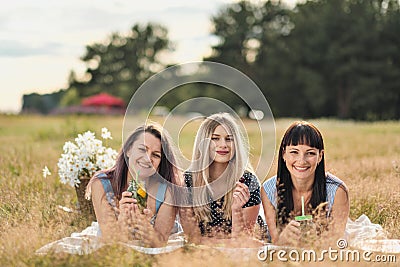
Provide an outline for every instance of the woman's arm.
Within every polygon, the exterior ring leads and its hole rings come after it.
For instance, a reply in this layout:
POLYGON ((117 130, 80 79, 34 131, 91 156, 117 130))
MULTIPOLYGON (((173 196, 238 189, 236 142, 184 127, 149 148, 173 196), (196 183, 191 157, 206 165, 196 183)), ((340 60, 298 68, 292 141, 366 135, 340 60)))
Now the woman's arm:
POLYGON ((164 201, 162 205, 161 205, 157 214, 154 226, 154 230, 160 235, 160 240, 163 242, 167 242, 174 224, 177 212, 177 208, 171 205, 173 200, 172 195, 170 190, 166 190, 165 200, 164 201))
POLYGON ((288 223, 283 230, 279 233, 276 222, 276 212, 275 208, 270 201, 263 187, 261 189, 261 197, 263 205, 266 221, 271 238, 272 243, 279 245, 292 245, 296 246, 301 236, 301 232, 299 228, 300 223, 293 220, 288 223))
POLYGON ((200 243, 202 238, 200 229, 199 222, 196 217, 193 208, 194 204, 193 203, 193 195, 192 197, 193 191, 193 180, 191 172, 185 172, 183 176, 183 186, 186 186, 187 193, 186 191, 184 195, 186 199, 182 202, 192 206, 183 206, 178 209, 180 221, 182 226, 185 237, 185 239, 192 243, 200 243))
POLYGON ((126 191, 122 193, 122 197, 120 201, 120 214, 118 218, 118 223, 122 233, 125 238, 124 241, 134 240, 138 240, 140 246, 155 247, 163 246, 165 243, 162 236, 155 229, 151 223, 150 223, 154 213, 148 208, 144 208, 142 212, 139 208, 137 200, 133 198, 131 192, 126 191))
POLYGON ((200 243, 202 238, 198 222, 193 211, 193 208, 189 207, 180 207, 179 210, 179 214, 180 220, 184 233, 185 236, 188 241, 192 243, 200 243))
POLYGON ((243 208, 242 209, 243 216, 244 222, 244 229, 249 230, 247 231, 252 232, 254 228, 256 222, 260 207, 260 204, 249 207, 243 208))
POLYGON ((108 241, 116 238, 120 234, 119 227, 115 213, 114 208, 108 203, 104 189, 100 179, 93 180, 91 187, 92 197, 92 201, 94 208, 97 220, 99 224, 102 234, 103 238, 108 241))
POLYGON ((261 198, 264 211, 264 213, 269 232, 271 236, 272 243, 276 243, 279 238, 279 235, 276 224, 276 212, 274 207, 270 201, 263 187, 261 187, 261 198))
POLYGON ((247 185, 241 182, 237 182, 233 193, 232 216, 232 234, 234 237, 239 235, 243 233, 247 234, 252 232, 254 226, 257 218, 260 206, 259 204, 244 208, 242 207, 250 200, 250 193, 247 185))
POLYGON ((350 204, 347 187, 343 184, 344 185, 339 186, 336 192, 332 209, 331 215, 333 220, 332 223, 333 231, 329 231, 330 235, 333 239, 332 241, 336 243, 337 239, 343 237, 350 209, 349 202, 350 204))

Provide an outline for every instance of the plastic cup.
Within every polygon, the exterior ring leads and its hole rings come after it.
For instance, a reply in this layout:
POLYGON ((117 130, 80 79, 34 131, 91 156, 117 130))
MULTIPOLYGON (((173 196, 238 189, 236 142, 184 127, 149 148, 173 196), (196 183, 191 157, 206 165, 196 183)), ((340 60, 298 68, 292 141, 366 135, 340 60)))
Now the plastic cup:
POLYGON ((313 228, 313 216, 311 215, 300 215, 302 216, 297 216, 295 217, 295 221, 297 221, 300 223, 300 227, 302 235, 302 241, 304 242, 306 238, 310 233, 309 233, 313 228))

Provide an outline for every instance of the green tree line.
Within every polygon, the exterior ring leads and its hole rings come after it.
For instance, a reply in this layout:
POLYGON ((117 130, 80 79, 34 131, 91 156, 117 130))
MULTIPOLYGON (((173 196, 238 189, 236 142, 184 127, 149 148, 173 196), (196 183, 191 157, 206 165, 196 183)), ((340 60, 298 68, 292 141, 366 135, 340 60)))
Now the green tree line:
MULTIPOLYGON (((400 119, 400 5, 398 0, 315 0, 299 4, 293 8, 289 8, 279 1, 253 2, 243 1, 223 6, 219 10, 211 19, 213 24, 212 34, 218 38, 219 43, 212 47, 212 55, 203 59, 227 64, 240 70, 256 82, 270 104, 273 114, 278 117, 291 116, 308 118, 321 117, 334 117, 347 119, 372 120, 400 119)), ((69 105, 76 104, 84 97, 100 92, 107 92, 128 100, 140 85, 153 74, 166 67, 158 59, 160 54, 173 48, 166 28, 160 25, 150 23, 146 25, 134 25, 128 35, 114 33, 104 42, 94 44, 86 47, 86 52, 81 59, 86 63, 87 69, 84 79, 78 80, 72 72, 68 88, 55 94, 56 105, 69 105)), ((235 108, 241 106, 241 101, 222 89, 206 85, 193 85, 172 92, 160 100, 160 104, 172 108, 187 99, 198 96, 220 97, 229 105, 235 108)))

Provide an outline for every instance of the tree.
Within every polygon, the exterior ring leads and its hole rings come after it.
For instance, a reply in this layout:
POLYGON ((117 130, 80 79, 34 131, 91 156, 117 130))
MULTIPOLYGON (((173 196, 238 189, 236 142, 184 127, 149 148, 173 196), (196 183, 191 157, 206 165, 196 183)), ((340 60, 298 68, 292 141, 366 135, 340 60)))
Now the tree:
MULTIPOLYGON (((274 49, 279 36, 287 33, 288 29, 289 31, 287 17, 288 9, 279 1, 268 1, 258 4, 247 1, 243 1, 225 6, 211 19, 214 26, 212 33, 219 38, 219 43, 212 47, 213 54, 204 60, 215 61, 229 65, 238 69, 250 77, 259 87, 269 102, 274 113, 276 113, 279 108, 277 104, 281 96, 278 92, 277 86, 271 86, 271 82, 276 85, 277 80, 275 76, 270 79, 272 72, 268 72, 266 68, 269 63, 272 68, 275 63, 279 64, 280 59, 274 61, 271 56, 274 49)), ((235 100, 230 97, 227 99, 232 106, 238 107, 243 105, 240 100, 235 100)))
POLYGON ((292 55, 296 60, 296 79, 299 89, 303 91, 310 116, 337 116, 341 118, 372 119, 384 118, 377 107, 379 100, 383 101, 386 97, 381 90, 386 82, 383 78, 389 70, 387 64, 388 48, 396 44, 382 35, 382 30, 385 26, 386 13, 383 9, 383 1, 377 0, 320 0, 306 3, 298 6, 292 18, 295 27, 291 32, 287 43, 292 55))
POLYGON ((89 96, 104 91, 114 95, 119 96, 125 99, 129 99, 140 85, 148 78, 164 67, 159 58, 159 54, 164 51, 171 49, 171 44, 167 35, 167 29, 160 25, 150 23, 143 26, 139 24, 135 24, 127 35, 123 35, 118 33, 113 33, 106 42, 93 44, 86 47, 86 54, 81 58, 87 65, 86 75, 89 81, 81 83, 75 80, 71 85, 78 89, 80 97, 89 96))
POLYGON ((209 59, 228 64, 245 72, 258 84, 268 101, 275 116, 316 117, 335 117, 367 120, 399 118, 400 108, 400 95, 397 90, 400 86, 400 55, 398 30, 400 26, 399 2, 395 0, 314 0, 299 4, 292 10, 285 8, 280 1, 266 1, 262 4, 252 4, 244 1, 225 7, 213 20, 215 27, 213 34, 219 37, 220 43, 213 47, 214 54, 209 59), (252 50, 246 49, 247 43, 252 43, 252 50), (250 50, 253 57, 248 57, 250 50))
POLYGON ((81 99, 79 98, 77 89, 74 87, 70 87, 69 90, 66 91, 60 100, 59 106, 61 107, 65 107, 70 106, 79 105, 81 101, 81 99))
POLYGON ((301 91, 297 90, 298 86, 295 85, 293 64, 295 59, 291 54, 287 44, 287 38, 294 26, 290 16, 293 12, 281 3, 281 1, 266 1, 259 9, 262 13, 262 17, 260 25, 262 30, 259 41, 260 45, 254 65, 255 73, 255 81, 260 87, 263 93, 268 101, 275 116, 293 116, 293 114, 300 114, 304 109, 304 101, 297 101, 303 98, 301 91))
POLYGON ((254 73, 251 66, 255 59, 259 45, 259 41, 261 32, 260 21, 262 19, 262 15, 257 6, 247 1, 240 1, 240 2, 229 5, 221 9, 218 14, 212 17, 213 29, 211 33, 218 37, 219 41, 217 45, 212 46, 212 56, 203 59, 209 61, 213 61, 223 63, 239 69, 250 77, 254 78, 254 73))
POLYGON ((379 99, 374 102, 373 108, 374 113, 378 115, 372 117, 376 119, 400 119, 400 95, 399 91, 400 85, 400 36, 398 32, 400 28, 400 2, 396 0, 391 0, 387 1, 382 1, 381 5, 382 9, 382 18, 381 16, 383 26, 380 38, 381 55, 384 62, 384 66, 382 70, 383 75, 381 79, 382 80, 382 84, 377 93, 379 93, 379 99))
POLYGON ((57 107, 58 104, 65 93, 65 90, 60 90, 56 92, 51 94, 46 94, 42 95, 35 93, 23 95, 23 104, 21 112, 24 113, 36 113, 47 114, 57 107))

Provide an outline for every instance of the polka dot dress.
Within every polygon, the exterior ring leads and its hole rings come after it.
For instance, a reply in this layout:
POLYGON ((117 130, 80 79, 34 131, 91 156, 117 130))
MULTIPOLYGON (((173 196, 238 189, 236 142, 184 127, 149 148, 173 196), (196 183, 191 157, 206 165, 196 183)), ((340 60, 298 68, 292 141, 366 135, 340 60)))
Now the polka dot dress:
MULTIPOLYGON (((211 210, 211 221, 207 223, 203 221, 199 221, 199 226, 202 235, 212 235, 218 233, 230 234, 232 229, 232 220, 224 218, 224 211, 222 210, 224 201, 224 197, 220 198, 222 199, 212 201, 209 205, 211 210)), ((256 176, 249 172, 245 172, 242 177, 244 178, 244 182, 249 188, 250 193, 250 197, 248 201, 242 208, 250 207, 257 205, 261 203, 260 191, 260 187, 256 176)), ((186 171, 184 176, 185 180, 186 187, 193 187, 192 174, 186 171)))

